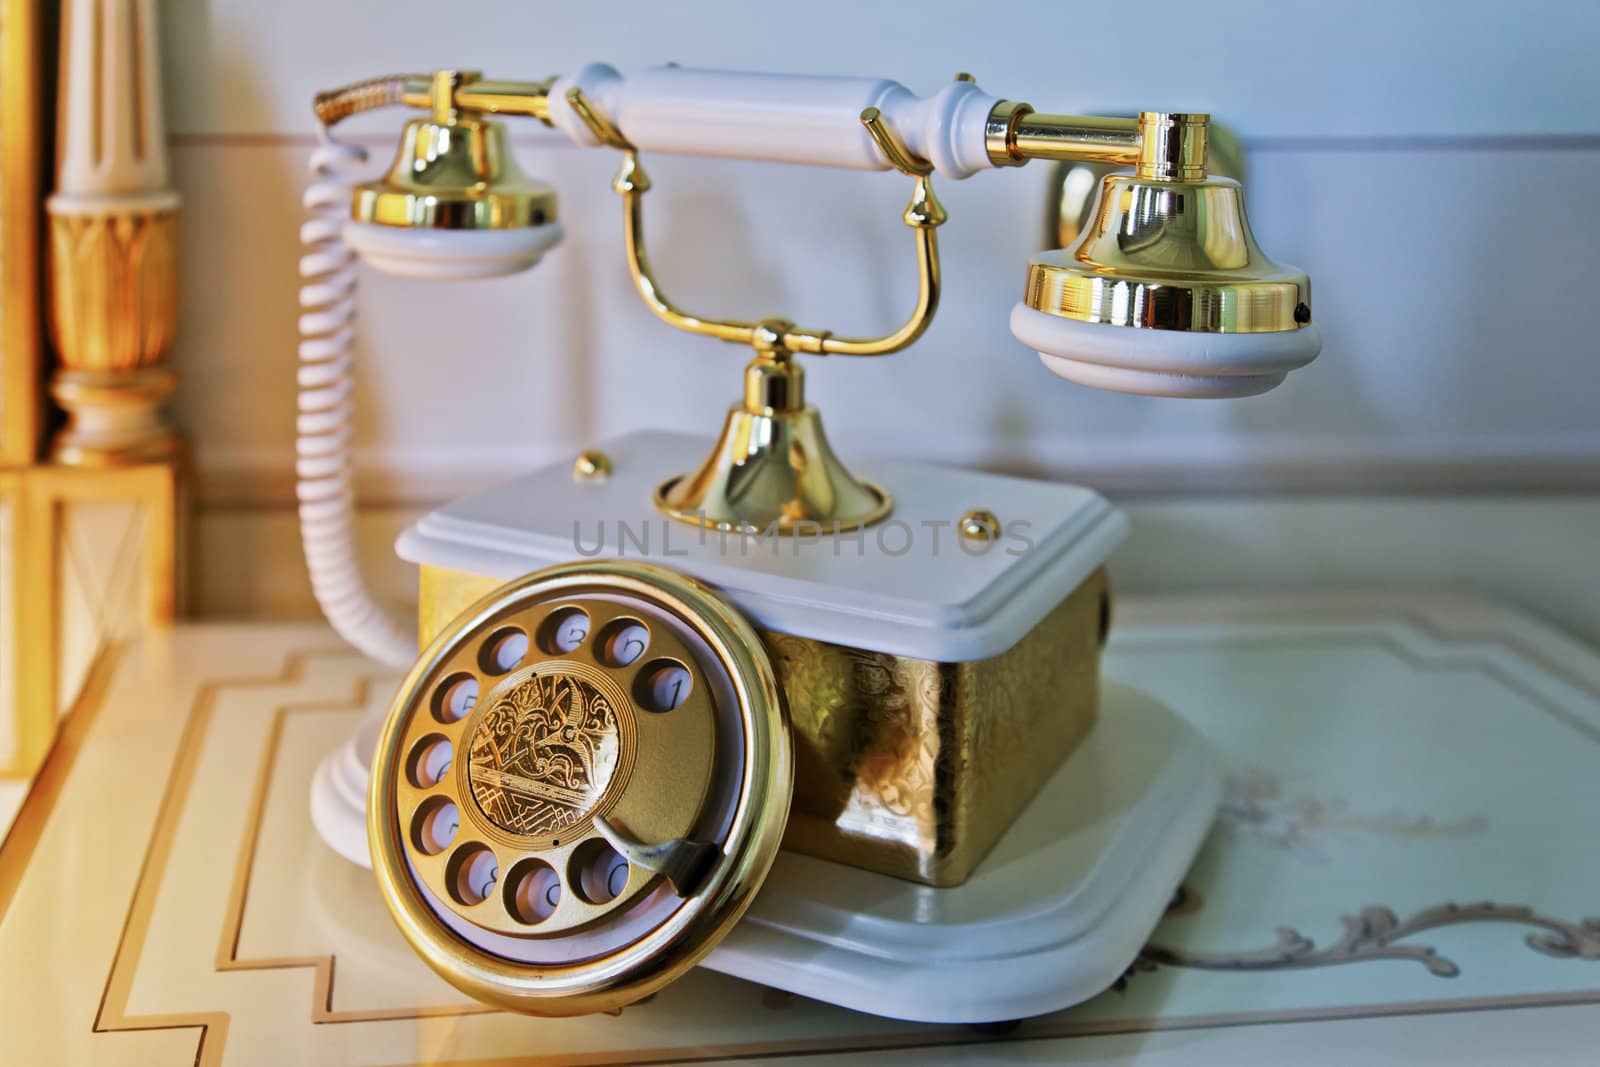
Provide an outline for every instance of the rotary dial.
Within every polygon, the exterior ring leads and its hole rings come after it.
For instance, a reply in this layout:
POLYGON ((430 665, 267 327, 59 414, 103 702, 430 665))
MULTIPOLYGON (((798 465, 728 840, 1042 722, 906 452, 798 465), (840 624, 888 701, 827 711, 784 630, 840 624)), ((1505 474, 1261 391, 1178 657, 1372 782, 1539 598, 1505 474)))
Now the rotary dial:
POLYGON ((368 829, 380 887, 402 930, 437 970, 473 995, 524 1011, 561 1015, 626 1002, 699 959, 744 907, 776 851, 792 786, 787 726, 771 665, 755 633, 709 590, 671 572, 641 564, 596 563, 555 568, 511 583, 474 605, 443 630, 408 677, 391 711, 374 762, 368 829), (702 933, 683 940, 684 926, 702 933))

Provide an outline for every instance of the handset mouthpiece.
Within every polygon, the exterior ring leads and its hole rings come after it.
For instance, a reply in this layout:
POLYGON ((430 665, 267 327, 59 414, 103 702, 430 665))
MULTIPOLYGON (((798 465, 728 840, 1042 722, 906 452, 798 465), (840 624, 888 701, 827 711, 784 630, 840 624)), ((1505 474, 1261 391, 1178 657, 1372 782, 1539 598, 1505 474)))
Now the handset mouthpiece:
POLYGON ((1303 271, 1272 262, 1257 245, 1246 218, 1239 182, 1204 175, 1204 116, 1145 113, 1139 123, 1147 143, 1135 173, 1104 177, 1092 221, 1071 247, 1039 254, 1030 261, 1023 299, 1013 309, 1010 322, 1014 336, 1037 351, 1047 367, 1062 378, 1098 388, 1157 396, 1240 397, 1266 392, 1319 353, 1322 339, 1312 319, 1310 280, 1303 271))

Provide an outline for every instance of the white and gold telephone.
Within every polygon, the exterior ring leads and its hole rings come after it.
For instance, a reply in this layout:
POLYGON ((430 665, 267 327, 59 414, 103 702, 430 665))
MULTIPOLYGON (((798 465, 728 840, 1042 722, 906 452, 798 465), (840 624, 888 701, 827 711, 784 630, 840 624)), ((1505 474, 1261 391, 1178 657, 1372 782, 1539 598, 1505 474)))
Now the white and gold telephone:
POLYGON ((1267 260, 1250 235, 1238 183, 1209 173, 1207 115, 1146 112, 1131 120, 1047 114, 985 93, 965 74, 926 98, 888 80, 657 68, 628 76, 595 63, 570 76, 515 83, 457 71, 369 80, 318 96, 322 129, 305 233, 298 470, 305 551, 317 596, 335 627, 362 650, 410 670, 385 721, 370 724, 318 769, 311 810, 325 841, 373 871, 404 936, 451 983, 492 1004, 542 1015, 609 1010, 654 992, 697 963, 820 999, 910 1020, 992 1022, 1054 1011, 1109 986, 1135 956, 1198 848, 1218 801, 1221 774, 1205 743, 1165 708, 1127 686, 1100 683, 1099 652, 1111 616, 1103 562, 1125 533, 1125 518, 1090 489, 903 463, 841 463, 804 395, 803 356, 886 356, 915 342, 939 304, 941 206, 930 183, 1043 159, 1115 165, 1076 244, 1032 258, 1010 330, 1059 377, 1100 388, 1162 396, 1239 397, 1267 391, 1319 352, 1307 276, 1267 260), (365 590, 352 549, 348 447, 356 253, 380 269, 420 278, 465 279, 532 267, 563 238, 555 191, 521 174, 496 115, 536 118, 581 144, 619 151, 625 258, 640 296, 669 325, 751 348, 743 389, 714 442, 641 431, 430 513, 400 538, 398 552, 421 567, 418 645, 365 590), (689 314, 665 297, 645 253, 641 154, 653 151, 900 172, 908 177, 919 296, 903 324, 882 336, 851 337, 774 318, 738 322, 689 314), (387 105, 420 108, 386 177, 359 184, 344 176, 357 153, 327 133, 344 116, 387 105))

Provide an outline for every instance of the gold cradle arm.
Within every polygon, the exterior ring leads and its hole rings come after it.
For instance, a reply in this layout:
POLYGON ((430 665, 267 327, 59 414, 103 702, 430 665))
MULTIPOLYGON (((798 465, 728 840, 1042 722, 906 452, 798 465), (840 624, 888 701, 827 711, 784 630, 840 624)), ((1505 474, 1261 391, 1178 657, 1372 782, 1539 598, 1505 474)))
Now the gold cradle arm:
POLYGON ((882 153, 896 169, 916 179, 912 198, 903 215, 903 221, 914 229, 917 242, 919 289, 917 303, 905 323, 894 332, 877 338, 855 339, 828 336, 822 339, 820 354, 871 356, 893 353, 913 343, 926 331, 937 309, 941 288, 941 275, 936 228, 949 218, 933 192, 930 182, 933 166, 912 156, 893 137, 876 106, 863 110, 861 121, 882 153))
POLYGON ((650 187, 650 179, 638 162, 635 150, 630 147, 612 186, 624 199, 624 242, 628 266, 637 292, 655 315, 676 328, 734 343, 754 344, 757 324, 738 320, 707 319, 689 313, 676 306, 662 291, 650 265, 643 230, 643 197, 650 187))
POLYGON ((912 313, 898 329, 876 338, 847 338, 834 336, 831 332, 803 330, 784 320, 748 321, 703 318, 680 309, 664 294, 650 265, 643 230, 643 196, 652 185, 638 160, 637 150, 611 121, 594 107, 576 86, 564 94, 568 103, 600 141, 626 153, 612 187, 624 198, 624 229, 626 257, 636 290, 651 311, 668 324, 685 331, 768 350, 821 355, 875 356, 896 352, 911 344, 925 332, 937 308, 940 291, 940 269, 936 230, 948 217, 929 185, 932 167, 915 159, 892 139, 876 108, 867 108, 861 121, 893 166, 916 179, 916 186, 902 219, 916 231, 919 292, 912 313))

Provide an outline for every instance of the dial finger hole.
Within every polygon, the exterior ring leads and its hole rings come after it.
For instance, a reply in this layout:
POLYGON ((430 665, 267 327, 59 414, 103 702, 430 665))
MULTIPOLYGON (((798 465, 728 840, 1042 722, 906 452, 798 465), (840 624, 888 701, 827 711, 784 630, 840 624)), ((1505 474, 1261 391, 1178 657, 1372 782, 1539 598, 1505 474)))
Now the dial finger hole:
POLYGON ((561 879, 555 870, 540 858, 528 857, 515 864, 505 882, 504 892, 506 909, 519 922, 530 925, 539 923, 550 917, 559 906, 562 890, 561 879))
POLYGON ((413 745, 407 764, 407 776, 413 786, 420 789, 429 789, 443 781, 450 769, 453 759, 453 746, 448 739, 438 734, 431 734, 424 737, 413 745))
POLYGON ((459 827, 459 812, 455 803, 446 798, 435 796, 419 805, 412 819, 411 834, 413 846, 425 855, 436 855, 448 848, 455 838, 459 827))
POLYGON ((480 903, 492 894, 499 877, 498 863, 494 854, 487 846, 475 842, 462 845, 451 855, 446 871, 447 888, 457 903, 469 907, 480 903))
POLYGON ((458 673, 445 679, 436 690, 432 704, 433 715, 440 722, 448 724, 458 721, 471 712, 475 706, 479 695, 479 682, 475 677, 464 673, 458 673))
POLYGON ((630 871, 628 862, 605 840, 593 837, 575 849, 569 862, 568 879, 581 899, 591 904, 602 905, 614 900, 626 886, 630 871))
POLYGON ((480 651, 479 662, 484 671, 491 674, 504 674, 516 668, 524 659, 529 649, 529 639, 526 632, 516 627, 503 627, 492 634, 484 643, 480 651))
POLYGON ((648 711, 660 713, 669 711, 681 706, 688 697, 692 686, 692 678, 687 668, 676 660, 658 659, 645 666, 636 677, 633 686, 633 697, 636 704, 648 711))
POLYGON ((590 632, 590 617, 583 609, 575 607, 564 607, 553 612, 543 623, 539 632, 539 644, 541 649, 551 655, 565 655, 573 652, 583 645, 590 632))
POLYGON ((601 632, 598 644, 598 657, 605 666, 617 668, 630 666, 641 658, 649 646, 650 632, 642 622, 631 618, 619 618, 608 624, 601 632))

